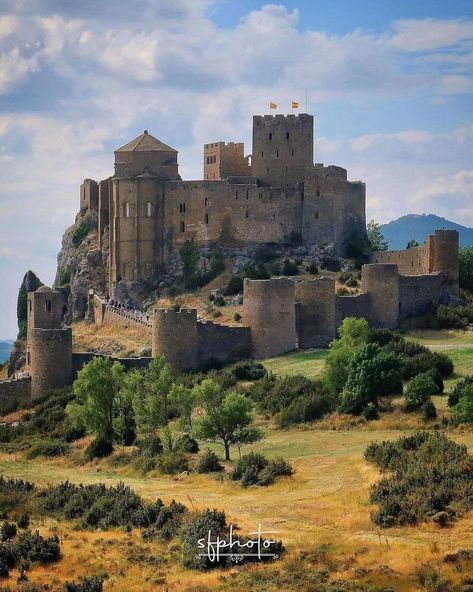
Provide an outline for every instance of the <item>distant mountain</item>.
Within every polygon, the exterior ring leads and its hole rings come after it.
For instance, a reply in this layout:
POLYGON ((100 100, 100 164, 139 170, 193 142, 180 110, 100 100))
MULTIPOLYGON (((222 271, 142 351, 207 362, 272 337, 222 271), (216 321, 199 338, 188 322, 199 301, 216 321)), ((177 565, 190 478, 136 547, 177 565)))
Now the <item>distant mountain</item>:
POLYGON ((14 342, 10 340, 0 340, 0 364, 4 362, 8 359, 14 342))
POLYGON ((466 227, 438 216, 431 214, 408 214, 381 226, 382 231, 384 238, 388 241, 390 249, 405 249, 408 242, 413 239, 422 244, 426 239, 429 234, 433 234, 438 229, 453 229, 459 231, 460 246, 464 246, 473 245, 473 228, 466 227))

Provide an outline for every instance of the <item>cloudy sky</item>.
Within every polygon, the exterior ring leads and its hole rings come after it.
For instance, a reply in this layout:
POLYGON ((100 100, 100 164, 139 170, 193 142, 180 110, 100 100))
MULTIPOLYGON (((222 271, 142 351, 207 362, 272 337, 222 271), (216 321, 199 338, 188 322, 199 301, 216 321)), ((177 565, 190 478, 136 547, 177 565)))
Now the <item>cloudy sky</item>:
POLYGON ((470 0, 404 0, 382 2, 372 0, 289 0, 280 5, 248 0, 0 0, 0 339, 16 336, 15 306, 17 290, 26 269, 33 269, 45 283, 52 283, 63 230, 72 223, 79 204, 79 185, 84 177, 103 179, 113 172, 113 150, 146 129, 179 151, 180 171, 184 179, 202 178, 202 143, 220 140, 244 140, 250 152, 251 115, 265 113, 270 99, 285 113, 292 98, 304 104, 307 88, 308 110, 316 116, 316 161, 346 166, 350 178, 367 182, 367 216, 383 223, 406 213, 432 212, 473 227, 473 6, 470 0))

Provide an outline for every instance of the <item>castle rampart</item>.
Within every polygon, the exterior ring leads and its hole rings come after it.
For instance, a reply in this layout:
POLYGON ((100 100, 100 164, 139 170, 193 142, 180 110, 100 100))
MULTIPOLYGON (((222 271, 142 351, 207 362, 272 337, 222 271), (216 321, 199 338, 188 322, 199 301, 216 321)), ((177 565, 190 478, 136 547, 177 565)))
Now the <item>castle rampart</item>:
POLYGON ((197 311, 194 309, 187 309, 181 308, 180 310, 159 308, 154 310, 153 323, 152 352, 153 357, 160 356, 164 357, 176 372, 192 369, 198 366, 197 321, 197 311))
POLYGON ((28 402, 31 398, 31 379, 29 375, 21 378, 4 380, 0 381, 0 403, 7 402, 12 403, 28 402))
POLYGON ((295 298, 297 306, 297 323, 298 345, 299 349, 303 349, 327 346, 335 336, 336 332, 335 282, 333 278, 323 277, 318 279, 298 282, 295 283, 295 298))
POLYGON ((372 325, 394 329, 398 326, 399 314, 399 273, 397 265, 393 264, 369 264, 362 267, 361 290, 369 294, 369 313, 367 310, 367 315, 372 325))

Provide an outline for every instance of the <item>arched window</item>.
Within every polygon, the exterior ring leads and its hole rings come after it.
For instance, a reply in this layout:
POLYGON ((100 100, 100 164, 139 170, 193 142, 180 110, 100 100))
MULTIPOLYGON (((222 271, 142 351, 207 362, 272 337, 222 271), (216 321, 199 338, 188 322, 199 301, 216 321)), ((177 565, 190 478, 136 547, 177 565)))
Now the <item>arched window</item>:
POLYGON ((207 207, 208 205, 208 200, 207 196, 204 200, 204 206, 207 207))
POLYGON ((248 220, 249 217, 249 212, 250 211, 246 210, 245 215, 248 220))
POLYGON ((209 220, 209 216, 207 212, 205 215, 205 224, 207 224, 208 226, 209 220))
POLYGON ((32 302, 33 301, 29 300, 29 312, 32 312, 32 302))
POLYGON ((152 206, 151 202, 147 202, 146 209, 146 213, 147 217, 151 217, 152 215, 152 206))
POLYGON ((180 229, 181 233, 184 233, 185 231, 185 225, 184 221, 181 221, 180 224, 180 229))
POLYGON ((269 140, 272 140, 272 133, 269 133, 269 140))
POLYGON ((123 205, 123 216, 127 218, 128 217, 130 217, 130 206, 129 202, 125 202, 123 205))
POLYGON ((51 300, 46 300, 45 303, 45 311, 47 312, 51 312, 51 300))
POLYGON ((31 364, 31 360, 30 351, 27 351, 27 365, 30 365, 31 364))

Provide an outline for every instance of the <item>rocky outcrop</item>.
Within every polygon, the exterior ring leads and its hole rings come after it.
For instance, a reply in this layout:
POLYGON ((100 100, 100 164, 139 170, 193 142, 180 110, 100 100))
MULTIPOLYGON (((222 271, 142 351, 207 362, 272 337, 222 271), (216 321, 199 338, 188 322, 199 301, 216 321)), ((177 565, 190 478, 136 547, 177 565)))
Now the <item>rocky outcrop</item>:
POLYGON ((107 287, 108 245, 108 229, 105 230, 103 237, 103 247, 99 248, 97 229, 97 212, 88 210, 77 215, 74 225, 67 229, 63 237, 61 250, 58 255, 58 264, 54 286, 68 288, 68 299, 67 310, 64 320, 66 324, 84 318, 88 311, 88 293, 91 288, 97 293, 105 295, 107 287))

